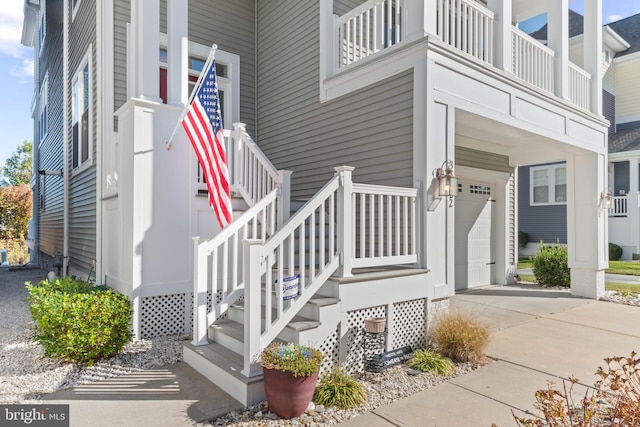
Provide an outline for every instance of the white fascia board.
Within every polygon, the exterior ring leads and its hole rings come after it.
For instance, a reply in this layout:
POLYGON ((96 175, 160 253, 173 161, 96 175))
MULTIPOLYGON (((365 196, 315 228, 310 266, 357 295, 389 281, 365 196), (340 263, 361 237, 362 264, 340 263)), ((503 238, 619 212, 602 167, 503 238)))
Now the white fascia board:
POLYGON ((39 11, 39 0, 24 0, 24 17, 21 40, 21 44, 28 47, 34 47, 34 42, 39 11))

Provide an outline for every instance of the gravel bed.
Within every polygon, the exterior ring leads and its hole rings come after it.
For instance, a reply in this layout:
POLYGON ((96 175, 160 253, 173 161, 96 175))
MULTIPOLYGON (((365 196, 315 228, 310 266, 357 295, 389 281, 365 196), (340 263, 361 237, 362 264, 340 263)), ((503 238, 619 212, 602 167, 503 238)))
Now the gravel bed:
MULTIPOLYGON (((38 403, 43 395, 78 385, 177 362, 182 360, 182 343, 185 337, 179 336, 165 337, 129 343, 117 356, 97 362, 91 366, 55 361, 44 357, 41 347, 32 340, 33 325, 27 302, 28 293, 24 286, 25 281, 37 282, 47 276, 45 271, 32 269, 0 273, 0 404, 15 403, 38 403)), ((311 404, 306 413, 299 417, 289 420, 280 419, 269 411, 265 403, 254 406, 241 411, 233 411, 210 424, 216 426, 228 425, 241 426, 326 426, 335 425, 355 416, 375 409, 439 384, 455 376, 463 375, 476 369, 482 365, 467 363, 456 365, 456 371, 452 376, 444 377, 427 374, 412 375, 405 366, 397 366, 380 373, 361 374, 357 377, 367 391, 367 403, 361 407, 348 410, 340 410, 311 404)), ((640 296, 622 294, 608 290, 601 300, 630 305, 640 306, 640 296)))
POLYGON ((111 358, 99 361, 90 366, 55 361, 45 357, 40 345, 33 341, 33 324, 27 301, 28 293, 24 285, 26 281, 36 283, 46 277, 46 272, 42 270, 26 269, 21 271, 0 272, 0 404, 23 403, 39 403, 41 396, 78 385, 177 362, 182 359, 182 342, 184 337, 165 337, 135 342, 126 345, 118 355, 111 358))

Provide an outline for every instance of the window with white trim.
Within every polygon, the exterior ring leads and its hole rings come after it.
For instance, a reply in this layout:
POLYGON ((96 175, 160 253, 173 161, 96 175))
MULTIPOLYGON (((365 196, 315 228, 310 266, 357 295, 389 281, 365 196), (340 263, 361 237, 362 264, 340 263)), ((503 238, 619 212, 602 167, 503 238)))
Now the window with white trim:
POLYGON ((90 164, 92 159, 92 124, 91 113, 92 107, 91 84, 91 63, 90 61, 91 53, 90 49, 73 76, 72 83, 72 166, 74 170, 90 164))
POLYGON ((530 168, 530 205, 547 205, 566 204, 567 198, 566 175, 566 164, 557 164, 530 168))
POLYGON ((48 71, 42 81, 39 94, 38 114, 39 144, 44 140, 48 133, 48 71))
MULTIPOLYGON (((218 49, 215 56, 216 66, 216 74, 224 129, 233 129, 233 123, 240 121, 239 112, 239 79, 240 57, 236 55, 218 49)), ((189 41, 188 72, 188 93, 191 95, 212 47, 189 41)), ((159 52, 160 72, 160 98, 167 104, 168 85, 167 80, 168 58, 166 34, 161 33, 160 38, 161 47, 159 52)), ((207 189, 205 179, 199 164, 197 170, 198 194, 207 194, 207 189)), ((227 153, 229 162, 231 153, 227 153)))

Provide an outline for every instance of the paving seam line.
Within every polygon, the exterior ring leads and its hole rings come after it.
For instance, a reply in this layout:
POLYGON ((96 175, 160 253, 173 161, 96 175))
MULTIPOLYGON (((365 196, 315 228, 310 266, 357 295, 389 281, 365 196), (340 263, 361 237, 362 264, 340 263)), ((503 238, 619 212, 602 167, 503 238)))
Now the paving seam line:
MULTIPOLYGON (((407 427, 407 425, 399 422, 399 421, 393 418, 377 413, 376 410, 375 410, 368 412, 378 417, 387 422, 393 426, 400 427, 407 427)), ((387 406, 389 405, 384 405, 387 406)))
MULTIPOLYGON (((564 381, 571 382, 570 378, 562 376, 539 369, 528 366, 515 362, 495 357, 490 357, 494 360, 503 362, 507 364, 519 367, 536 372, 564 381)), ((586 384, 578 380, 577 384, 592 390, 595 390, 595 387, 592 385, 586 384)))

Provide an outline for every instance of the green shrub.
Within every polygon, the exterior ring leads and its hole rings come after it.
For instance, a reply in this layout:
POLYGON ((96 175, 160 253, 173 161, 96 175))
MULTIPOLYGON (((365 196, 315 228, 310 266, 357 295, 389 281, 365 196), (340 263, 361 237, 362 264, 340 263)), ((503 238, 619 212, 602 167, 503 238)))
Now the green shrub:
POLYGON ((455 366, 450 359, 436 352, 426 349, 420 349, 415 351, 411 358, 408 360, 407 365, 411 368, 426 372, 432 373, 438 375, 447 375, 452 374, 455 370, 455 366))
POLYGON ((355 380, 348 374, 341 370, 336 370, 330 374, 322 376, 319 381, 314 393, 314 401, 318 404, 328 407, 337 407, 341 409, 345 409, 357 407, 363 405, 366 401, 366 392, 360 383, 355 380))
POLYGON ((613 243, 609 243, 609 260, 612 261, 617 261, 621 259, 623 253, 623 249, 618 245, 613 243))
POLYGON ((519 247, 523 249, 526 248, 529 242, 529 238, 528 233, 527 233, 520 231, 518 233, 518 241, 519 247))
POLYGON ((57 357, 70 361, 84 363, 116 354, 131 338, 132 305, 127 297, 114 291, 95 287, 90 283, 68 278, 61 278, 53 281, 43 280, 37 285, 26 284, 29 294, 30 311, 35 322, 36 330, 35 338, 43 347, 45 354, 49 357, 57 357))
POLYGON ((540 241, 538 253, 532 259, 532 269, 538 283, 553 286, 559 286, 570 287, 570 270, 568 266, 568 254, 567 247, 563 245, 545 245, 540 241))
POLYGON ((482 360, 484 351, 488 343, 490 334, 488 326, 477 320, 470 315, 465 313, 448 313, 437 318, 429 331, 429 342, 432 349, 454 361, 461 362, 478 362, 482 360))

